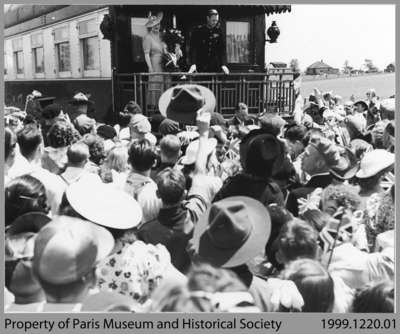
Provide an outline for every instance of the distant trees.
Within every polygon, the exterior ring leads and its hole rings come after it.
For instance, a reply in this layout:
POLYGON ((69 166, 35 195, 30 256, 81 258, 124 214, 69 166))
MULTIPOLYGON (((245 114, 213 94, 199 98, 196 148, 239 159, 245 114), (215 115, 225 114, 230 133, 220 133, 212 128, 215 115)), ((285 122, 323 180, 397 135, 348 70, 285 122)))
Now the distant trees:
POLYGON ((347 60, 345 60, 343 67, 343 73, 346 74, 350 74, 353 69, 353 67, 349 65, 349 61, 347 60))
POLYGON ((292 59, 290 62, 289 66, 294 73, 300 73, 301 69, 300 71, 299 63, 298 59, 292 59))
POLYGON ((365 59, 364 62, 365 62, 364 65, 366 69, 367 74, 368 73, 371 73, 378 72, 378 68, 374 65, 372 60, 370 59, 365 59))
POLYGON ((395 72, 395 64, 393 63, 389 63, 391 64, 388 64, 385 70, 385 72, 392 73, 390 72, 395 72))

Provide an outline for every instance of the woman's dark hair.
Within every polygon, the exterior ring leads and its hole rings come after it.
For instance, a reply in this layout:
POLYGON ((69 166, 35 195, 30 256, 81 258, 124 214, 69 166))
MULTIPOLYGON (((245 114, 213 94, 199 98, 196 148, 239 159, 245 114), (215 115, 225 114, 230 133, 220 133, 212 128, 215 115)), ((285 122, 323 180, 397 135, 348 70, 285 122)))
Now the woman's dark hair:
POLYGON ((58 121, 52 125, 47 134, 48 145, 54 148, 59 148, 66 147, 79 140, 79 133, 75 130, 71 124, 65 121, 58 121))
POLYGON ((288 265, 281 275, 283 279, 293 280, 304 300, 304 305, 301 312, 332 312, 334 301, 334 283, 328 271, 317 261, 309 259, 299 259, 288 264, 288 265))
POLYGON ((353 301, 352 311, 356 313, 394 313, 394 282, 389 280, 372 284, 365 287, 357 292, 355 297, 353 301))
POLYGON ((43 140, 41 131, 39 127, 36 123, 32 123, 24 126, 24 128, 20 130, 17 134, 17 138, 21 154, 25 157, 28 157, 34 153, 43 140))
POLYGON ((295 141, 297 140, 302 142, 306 134, 307 130, 305 126, 301 125, 294 124, 290 124, 290 125, 286 127, 286 131, 284 137, 291 141, 295 141))
POLYGON ((16 137, 14 133, 7 127, 5 129, 5 160, 6 160, 10 157, 11 153, 15 150, 16 144, 16 137))
POLYGON ((153 147, 147 139, 142 139, 140 140, 134 140, 131 144, 128 153, 128 161, 130 164, 136 171, 143 172, 151 169, 157 159, 157 155, 153 147))
POLYGON ((5 189, 5 220, 6 226, 12 223, 15 219, 24 214, 30 212, 42 212, 46 214, 48 213, 50 208, 47 203, 47 199, 46 190, 43 184, 37 179, 29 175, 23 175, 12 180, 8 183, 5 189))
POLYGON ((117 122, 121 128, 124 128, 128 126, 131 120, 132 114, 126 111, 123 111, 118 113, 118 117, 117 122))
POLYGON ((270 214, 271 220, 271 229, 270 236, 265 248, 265 253, 269 262, 277 269, 282 271, 283 267, 276 259, 277 243, 276 241, 278 237, 283 226, 294 218, 284 207, 274 204, 268 205, 268 210, 270 214))

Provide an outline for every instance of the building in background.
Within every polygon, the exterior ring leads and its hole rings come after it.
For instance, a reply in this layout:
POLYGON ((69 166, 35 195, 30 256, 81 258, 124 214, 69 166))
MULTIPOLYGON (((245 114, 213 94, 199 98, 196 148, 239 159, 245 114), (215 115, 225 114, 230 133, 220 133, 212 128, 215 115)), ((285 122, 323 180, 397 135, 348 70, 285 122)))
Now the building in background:
POLYGON ((311 75, 330 74, 337 74, 339 73, 339 69, 338 68, 334 68, 331 66, 325 63, 321 60, 314 63, 307 67, 306 72, 307 75, 311 75))

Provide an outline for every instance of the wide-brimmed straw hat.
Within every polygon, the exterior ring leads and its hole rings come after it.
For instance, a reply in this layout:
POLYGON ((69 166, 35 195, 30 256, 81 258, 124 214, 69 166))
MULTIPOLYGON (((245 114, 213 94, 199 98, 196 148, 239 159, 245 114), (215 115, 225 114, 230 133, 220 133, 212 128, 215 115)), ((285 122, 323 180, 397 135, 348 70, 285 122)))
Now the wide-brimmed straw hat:
POLYGON ((360 170, 356 174, 356 178, 369 178, 390 167, 395 164, 395 155, 383 149, 376 149, 366 153, 361 160, 360 165, 360 170))
POLYGON ((87 220, 106 227, 123 230, 132 228, 138 225, 142 218, 142 211, 140 205, 133 197, 121 190, 91 178, 82 178, 68 187, 66 191, 67 200, 75 211, 87 220))
POLYGON ((164 14, 160 13, 156 15, 158 16, 149 16, 148 20, 145 24, 146 27, 149 28, 150 28, 160 23, 163 17, 163 15, 164 14))
POLYGON ((195 227, 193 239, 194 248, 200 258, 216 266, 228 268, 238 266, 244 264, 263 251, 269 238, 271 227, 271 222, 269 212, 262 203, 254 199, 243 196, 234 196, 214 203, 200 219, 195 227))
POLYGON ((189 84, 179 85, 166 90, 161 96, 159 100, 159 110, 162 115, 168 118, 183 124, 192 125, 196 124, 197 109, 198 110, 203 107, 209 112, 211 113, 215 110, 216 101, 214 93, 209 89, 201 85, 189 84))

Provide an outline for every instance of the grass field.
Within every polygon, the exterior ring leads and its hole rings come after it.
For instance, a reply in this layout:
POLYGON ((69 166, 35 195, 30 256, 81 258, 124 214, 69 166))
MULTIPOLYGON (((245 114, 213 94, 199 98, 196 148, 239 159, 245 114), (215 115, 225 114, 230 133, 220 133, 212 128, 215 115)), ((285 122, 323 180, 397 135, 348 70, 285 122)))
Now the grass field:
POLYGON ((301 93, 304 98, 308 97, 313 92, 314 86, 323 92, 332 90, 333 94, 342 96, 345 100, 349 99, 351 95, 354 95, 356 99, 365 99, 367 90, 374 87, 379 97, 383 98, 391 96, 395 94, 395 73, 386 73, 384 74, 359 76, 355 77, 344 77, 321 80, 306 80, 302 82, 301 89, 301 93))

